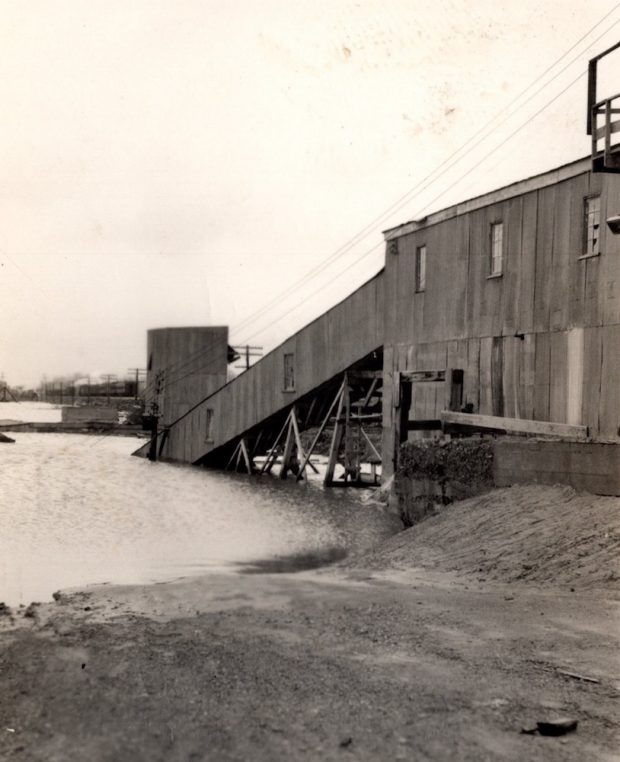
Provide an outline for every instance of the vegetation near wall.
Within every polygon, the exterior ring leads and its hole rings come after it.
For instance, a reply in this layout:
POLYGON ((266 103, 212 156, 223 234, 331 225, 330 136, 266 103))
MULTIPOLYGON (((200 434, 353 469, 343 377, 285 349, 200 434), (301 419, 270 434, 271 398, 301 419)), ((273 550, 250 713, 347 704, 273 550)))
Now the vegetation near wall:
POLYGON ((422 440, 403 444, 400 451, 399 466, 395 478, 394 492, 399 513, 405 526, 409 527, 446 504, 478 495, 493 488, 493 444, 491 439, 472 438, 447 440, 422 440))

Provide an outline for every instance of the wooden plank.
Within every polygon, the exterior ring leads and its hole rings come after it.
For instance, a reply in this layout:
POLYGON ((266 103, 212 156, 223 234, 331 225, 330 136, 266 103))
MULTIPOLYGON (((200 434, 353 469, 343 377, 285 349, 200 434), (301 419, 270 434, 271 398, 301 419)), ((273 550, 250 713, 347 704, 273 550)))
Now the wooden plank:
POLYGON ((340 395, 338 405, 336 416, 336 422, 334 428, 326 472, 324 479, 324 483, 327 487, 332 484, 334 479, 334 473, 343 434, 344 428, 342 424, 343 409, 345 404, 345 398, 348 394, 348 385, 345 383, 342 394, 340 395))
POLYGON ((585 261, 580 259, 583 252, 584 218, 584 198, 588 195, 589 181, 589 174, 584 174, 573 180, 573 185, 569 226, 569 239, 568 326, 580 326, 584 324, 585 279, 586 268, 585 261))
POLYGON ((480 387, 479 383, 480 371, 480 340, 476 338, 467 341, 467 358, 464 378, 463 403, 471 405, 473 411, 479 412, 480 396, 480 387))
POLYGON ((535 351, 534 400, 534 419, 545 421, 549 419, 550 389, 550 338, 548 333, 541 333, 536 335, 535 351))
POLYGON ((552 263, 552 286, 550 290, 550 327, 551 331, 564 330, 568 327, 568 311, 569 301, 567 297, 569 289, 571 216, 573 209, 572 203, 575 190, 570 180, 557 186, 554 213, 554 219, 552 263))
POLYGON ((520 351, 519 370, 519 404, 517 417, 522 417, 527 419, 531 419, 535 418, 534 412, 535 378, 536 338, 536 334, 524 334, 520 351))
POLYGON ((275 460, 276 449, 284 434, 288 427, 290 418, 290 413, 286 419, 272 447, 271 447, 267 456, 260 471, 261 474, 271 469, 272 464, 273 465, 272 461, 275 460))
POLYGON ((577 425, 582 424, 582 409, 584 366, 584 328, 574 328, 568 332, 567 341, 567 400, 566 423, 577 425))
POLYGON ((486 257, 487 245, 487 218, 484 210, 474 212, 470 217, 469 234, 469 259, 467 289, 467 310, 466 308, 468 332, 470 336, 490 335, 482 330, 482 316, 486 314, 485 297, 486 293, 487 261, 486 257))
POLYGON ((549 420, 561 423, 566 422, 567 410, 567 378, 568 374, 567 359, 567 332, 556 332, 549 335, 550 347, 550 353, 549 388, 550 392, 549 411, 549 420))
POLYGON ((364 427, 360 427, 361 432, 371 449, 374 454, 375 459, 380 463, 381 461, 381 456, 363 428, 364 427))
POLYGON ((550 304, 551 300, 554 225, 555 205, 557 191, 555 185, 538 191, 538 213, 537 224, 534 305, 534 328, 538 331, 549 331, 550 304))
POLYGON ((620 433, 620 325, 604 327, 601 331, 602 351, 601 387, 599 417, 600 425, 600 435, 607 437, 618 437, 620 433))
POLYGON ((536 266, 536 237, 538 210, 538 202, 537 191, 523 196, 522 205, 521 251, 520 251, 518 306, 518 330, 527 334, 534 329, 534 309, 536 266))
POLYGON ((400 372, 401 378, 415 383, 430 382, 440 382, 446 380, 446 370, 422 371, 405 370, 400 372))
POLYGON ((620 176, 616 175, 606 174, 603 179, 603 191, 601 200, 602 240, 601 240, 604 270, 602 274, 603 279, 602 306, 602 321, 604 325, 620 324, 620 236, 611 232, 603 221, 610 217, 620 214, 620 176))
POLYGON ((479 372, 479 392, 480 396, 479 407, 479 413, 491 415, 493 412, 492 382, 491 363, 492 348, 493 342, 492 338, 481 338, 480 343, 479 372))
POLYGON ((504 265, 501 308, 503 317, 498 331, 504 335, 511 335, 520 330, 519 301, 521 270, 523 198, 519 197, 508 201, 504 206, 505 227, 504 232, 504 265))
POLYGON ((290 463, 293 451, 294 439, 294 434, 292 420, 289 415, 287 436, 286 438, 281 467, 279 475, 279 479, 285 479, 288 471, 290 468, 290 463))
POLYGON ((504 417, 462 413, 444 410, 441 414, 441 418, 443 426, 461 426, 483 430, 503 431, 507 433, 528 434, 543 436, 555 436, 573 439, 586 439, 588 434, 587 427, 570 425, 544 421, 509 418, 504 417))
POLYGON ((252 462, 248 451, 246 442, 244 437, 240 442, 240 446, 244 461, 248 474, 252 474, 253 470, 252 462))
POLYGON ((495 337, 492 339, 491 352, 491 378, 492 414, 496 416, 502 416, 504 413, 504 398, 503 375, 504 360, 503 355, 503 341, 502 337, 495 337))
MULTIPOLYGON (((604 249, 605 237, 604 209, 601 202, 601 237, 600 243, 602 255, 582 260, 585 266, 584 313, 584 326, 596 326, 601 325, 603 312, 602 303, 605 289, 604 276, 604 267, 602 263, 605 257, 604 249)), ((600 195, 602 203, 604 200, 602 195, 603 185, 602 175, 596 173, 590 173, 588 195, 600 195)))
POLYGON ((452 306, 451 327, 452 335, 456 338, 467 338, 469 327, 466 320, 469 282, 468 276, 469 270, 469 215, 463 215, 457 219, 457 227, 455 237, 456 247, 450 258, 449 278, 454 278, 459 284, 459 288, 449 296, 446 288, 445 297, 452 306))

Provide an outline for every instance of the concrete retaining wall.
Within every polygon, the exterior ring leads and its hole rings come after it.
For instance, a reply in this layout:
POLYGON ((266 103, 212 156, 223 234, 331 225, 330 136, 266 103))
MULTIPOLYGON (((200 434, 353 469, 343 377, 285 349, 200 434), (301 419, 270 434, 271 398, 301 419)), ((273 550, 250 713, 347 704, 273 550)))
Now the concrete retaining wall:
POLYGON ((620 496, 620 442, 616 443, 513 439, 501 439, 494 441, 493 477, 496 486, 500 487, 518 484, 567 484, 579 490, 584 490, 595 494, 620 496))

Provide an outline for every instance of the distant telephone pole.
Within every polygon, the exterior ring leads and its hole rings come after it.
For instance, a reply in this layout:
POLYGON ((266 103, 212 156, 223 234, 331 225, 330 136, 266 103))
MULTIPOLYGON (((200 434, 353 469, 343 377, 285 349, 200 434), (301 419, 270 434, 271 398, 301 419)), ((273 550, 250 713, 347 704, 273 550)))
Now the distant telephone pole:
POLYGON ((241 346, 233 346, 234 351, 245 357, 245 366, 240 365, 235 367, 246 370, 250 368, 250 358, 257 357, 262 357, 263 353, 263 346, 257 346, 243 345, 241 346))
POLYGON ((140 368, 129 368, 127 372, 135 372, 135 393, 134 398, 137 403, 139 396, 139 380, 140 374, 146 374, 148 370, 140 368))
POLYGON ((110 406, 110 382, 116 379, 116 374, 103 374, 101 377, 105 383, 106 387, 107 405, 110 406))

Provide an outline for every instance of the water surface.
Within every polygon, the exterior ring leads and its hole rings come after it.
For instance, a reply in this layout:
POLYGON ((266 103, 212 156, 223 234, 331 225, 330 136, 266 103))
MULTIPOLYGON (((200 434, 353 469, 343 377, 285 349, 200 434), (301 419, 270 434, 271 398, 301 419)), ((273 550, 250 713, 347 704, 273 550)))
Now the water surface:
POLYGON ((364 493, 357 490, 323 489, 320 485, 218 472, 196 467, 157 463, 129 456, 140 444, 138 439, 107 436, 14 433, 15 444, 0 445, 0 599, 12 605, 47 599, 59 588, 107 582, 124 583, 155 581, 208 571, 229 564, 272 560, 293 554, 320 554, 326 558, 337 558, 347 552, 368 547, 397 530, 393 520, 374 503, 364 503, 364 493))

